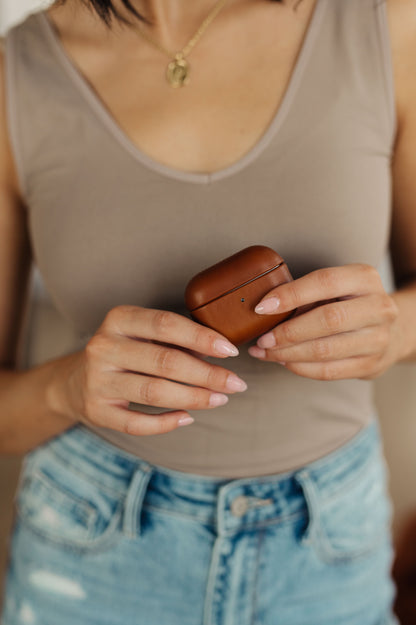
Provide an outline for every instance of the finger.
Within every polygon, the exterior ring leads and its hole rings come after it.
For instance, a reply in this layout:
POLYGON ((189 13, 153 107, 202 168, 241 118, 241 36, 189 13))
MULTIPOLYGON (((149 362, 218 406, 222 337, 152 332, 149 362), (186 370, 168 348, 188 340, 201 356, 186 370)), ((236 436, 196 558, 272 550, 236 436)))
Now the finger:
POLYGON ((346 296, 348 297, 343 297, 327 299, 302 306, 298 307, 294 312, 291 318, 296 317, 322 305, 338 301, 345 299, 349 299, 356 296, 346 296))
POLYGON ((214 357, 220 357, 235 356, 239 353, 237 348, 221 334, 194 321, 182 315, 173 312, 125 305, 116 307, 110 310, 101 326, 104 330, 108 329, 121 335, 136 338, 153 339, 161 342, 180 345, 214 357))
POLYGON ((285 368, 299 376, 319 380, 329 380, 350 379, 354 378, 363 379, 371 379, 376 376, 378 359, 372 356, 364 357, 350 358, 319 363, 309 363, 305 362, 299 363, 285 363, 285 368))
POLYGON ((210 357, 199 352, 195 350, 176 345, 174 349, 180 350, 197 358, 201 360, 205 360, 210 357))
POLYGON ((372 293, 372 294, 320 306, 301 315, 281 323, 268 333, 260 337, 257 341, 257 345, 262 348, 285 347, 322 337, 359 329, 388 322, 395 318, 395 313, 389 296, 384 293, 372 293))
MULTIPOLYGON (((267 350, 263 355, 267 360, 286 363, 293 362, 317 362, 343 359, 351 357, 376 355, 385 349, 389 339, 389 334, 387 328, 383 329, 377 326, 370 328, 365 328, 357 331, 342 333, 329 337, 325 337, 305 342, 286 348, 272 348, 267 350)), ((254 356, 262 354, 260 352, 255 352, 252 350, 254 356)))
MULTIPOLYGON (((172 345, 175 349, 180 350, 184 352, 192 355, 200 359, 205 359, 209 357, 197 351, 192 349, 186 348, 182 346, 176 345, 172 345)), ((144 342, 161 345, 164 346, 168 345, 168 343, 164 343, 154 340, 150 339, 146 339, 140 338, 139 341, 144 342)))
POLYGON ((111 343, 111 363, 120 369, 135 372, 142 372, 164 378, 171 379, 220 392, 232 393, 246 390, 247 384, 232 372, 218 365, 208 363, 181 350, 157 344, 132 340, 122 336, 114 338, 108 339, 111 343))
POLYGON ((288 311, 306 305, 327 299, 350 296, 359 296, 375 291, 379 292, 384 290, 379 273, 372 265, 353 263, 352 264, 315 270, 297 279, 280 285, 271 290, 258 304, 255 309, 257 313, 259 305, 263 305, 265 309, 264 314, 271 314, 288 311), (267 305, 263 303, 268 299, 274 300, 275 306, 267 305))
POLYGON ((288 363, 284 366, 294 373, 303 377, 307 377, 319 380, 332 380, 356 378, 361 379, 372 374, 376 366, 376 360, 373 356, 365 357, 350 358, 325 362, 319 363, 288 363))
POLYGON ((103 407, 100 413, 100 417, 99 421, 94 421, 95 425, 111 429, 132 435, 145 436, 165 433, 176 429, 182 425, 178 422, 186 417, 190 417, 189 413, 182 411, 163 412, 157 415, 148 415, 142 412, 127 409, 115 405, 103 407))
POLYGON ((229 398, 225 394, 213 392, 204 388, 200 388, 177 383, 161 378, 125 372, 119 372, 114 375, 116 380, 115 384, 119 389, 117 395, 113 393, 111 399, 143 404, 151 406, 185 409, 207 409, 216 407, 227 403, 229 398))

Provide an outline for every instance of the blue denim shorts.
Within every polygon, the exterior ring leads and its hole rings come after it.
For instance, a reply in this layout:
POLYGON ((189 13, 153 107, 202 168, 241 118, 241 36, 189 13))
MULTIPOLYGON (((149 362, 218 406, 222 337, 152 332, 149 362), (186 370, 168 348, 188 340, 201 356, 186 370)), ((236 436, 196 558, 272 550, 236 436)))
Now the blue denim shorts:
POLYGON ((377 419, 340 449, 295 471, 266 476, 237 479, 204 476, 176 471, 147 463, 102 439, 80 423, 26 454, 15 499, 15 515, 10 540, 2 625, 392 625, 398 623, 391 610, 396 590, 390 575, 393 556, 391 533, 392 507, 387 488, 388 474, 377 419))

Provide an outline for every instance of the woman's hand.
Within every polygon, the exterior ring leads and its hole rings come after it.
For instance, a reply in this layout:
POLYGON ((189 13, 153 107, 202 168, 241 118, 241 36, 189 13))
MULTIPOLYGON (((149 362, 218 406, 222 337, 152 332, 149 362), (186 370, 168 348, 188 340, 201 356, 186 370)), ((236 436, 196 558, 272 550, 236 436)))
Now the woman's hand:
POLYGON ((77 357, 71 370, 55 376, 52 405, 56 407, 56 411, 70 416, 75 420, 136 435, 147 435, 164 433, 177 428, 183 418, 190 417, 186 409, 209 409, 226 403, 229 397, 223 393, 232 393, 246 390, 246 385, 238 376, 221 366, 210 364, 203 359, 204 355, 223 358, 238 355, 238 350, 222 335, 177 313, 133 306, 118 306, 109 312, 100 327, 77 357), (171 408, 176 410, 155 415, 127 409, 130 402, 171 408))
POLYGON ((248 347, 250 355, 266 361, 278 362, 298 375, 321 380, 331 380, 348 378, 371 379, 379 376, 401 358, 403 340, 399 320, 399 310, 393 298, 385 292, 379 273, 373 266, 362 264, 351 264, 343 266, 316 270, 298 279, 278 286, 268 293, 258 304, 264 304, 263 314, 298 309, 292 318, 283 322, 257 340, 257 346, 248 347), (277 303, 277 298, 280 302, 278 307, 272 305, 277 303))

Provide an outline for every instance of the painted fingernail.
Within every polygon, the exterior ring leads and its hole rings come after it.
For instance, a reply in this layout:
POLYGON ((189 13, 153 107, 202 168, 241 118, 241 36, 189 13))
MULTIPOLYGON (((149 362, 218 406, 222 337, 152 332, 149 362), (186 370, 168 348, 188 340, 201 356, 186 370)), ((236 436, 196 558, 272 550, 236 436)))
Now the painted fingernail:
POLYGON ((254 357, 260 358, 264 358, 266 355, 266 350, 264 349, 262 349, 256 346, 250 346, 248 349, 249 354, 253 356, 254 357))
POLYGON ((209 405, 212 407, 223 405, 227 403, 229 399, 227 395, 220 393, 211 393, 209 401, 209 405))
POLYGON ((226 386, 227 389, 231 391, 243 391, 247 390, 247 384, 240 378, 234 374, 230 374, 227 379, 226 386))
POLYGON ((273 298, 268 298, 259 303, 254 309, 256 313, 264 314, 271 313, 275 312, 279 307, 280 301, 277 297, 271 297, 273 298))
POLYGON ((258 346, 262 348, 270 348, 276 345, 276 341, 274 335, 270 332, 260 337, 257 342, 258 346))
POLYGON ((232 356, 236 356, 239 354, 239 350, 233 345, 230 343, 226 341, 221 339, 217 339, 214 343, 214 349, 219 353, 223 355, 232 356))
POLYGON ((193 418, 189 416, 186 416, 179 419, 178 424, 178 426, 184 426, 190 424, 194 422, 194 420, 193 418))

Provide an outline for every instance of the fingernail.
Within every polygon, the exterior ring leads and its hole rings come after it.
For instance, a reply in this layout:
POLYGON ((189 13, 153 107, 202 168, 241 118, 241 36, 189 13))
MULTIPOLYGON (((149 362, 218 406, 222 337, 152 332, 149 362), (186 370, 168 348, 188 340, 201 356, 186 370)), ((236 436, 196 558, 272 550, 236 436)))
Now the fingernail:
POLYGON ((178 426, 184 426, 190 424, 194 422, 194 420, 193 418, 189 416, 186 416, 179 419, 178 424, 178 426))
POLYGON ((256 313, 265 314, 274 312, 279 308, 280 300, 276 297, 271 297, 273 298, 268 298, 260 302, 254 309, 256 313))
POLYGON ((214 349, 219 353, 223 355, 232 356, 236 356, 239 354, 239 350, 233 345, 230 343, 226 341, 221 339, 217 339, 214 343, 214 349))
POLYGON ((229 399, 227 395, 220 393, 211 393, 209 401, 209 405, 213 407, 223 405, 227 403, 229 399))
POLYGON ((269 348, 274 347, 276 343, 274 335, 271 332, 264 335, 258 339, 257 344, 260 348, 269 348))
POLYGON ((266 350, 264 349, 262 349, 256 346, 250 346, 248 349, 249 354, 253 356, 254 357, 261 358, 265 358, 266 354, 266 350))
POLYGON ((226 386, 226 388, 230 390, 231 391, 245 391, 247 388, 247 384, 240 378, 234 374, 230 374, 227 379, 226 386))

